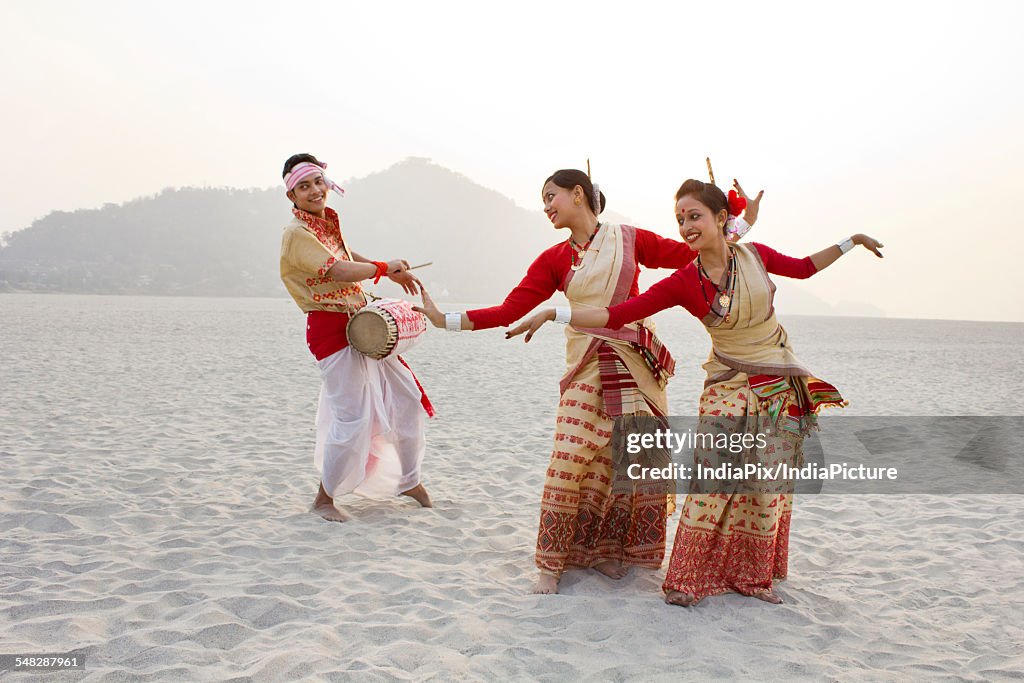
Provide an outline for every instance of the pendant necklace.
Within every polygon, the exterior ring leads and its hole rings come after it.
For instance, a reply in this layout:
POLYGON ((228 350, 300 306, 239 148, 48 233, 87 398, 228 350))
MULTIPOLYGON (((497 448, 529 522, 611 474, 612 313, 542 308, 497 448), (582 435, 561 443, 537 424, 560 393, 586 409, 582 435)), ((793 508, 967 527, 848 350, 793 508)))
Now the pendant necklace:
POLYGON ((572 249, 571 256, 571 271, 579 271, 583 265, 583 260, 586 252, 589 248, 602 224, 599 222, 587 241, 582 247, 578 245, 572 240, 571 235, 568 241, 572 249))
MULTIPOLYGON (((725 289, 721 289, 710 277, 703 267, 699 254, 697 257, 697 265, 699 280, 702 277, 710 282, 718 294, 718 302, 720 309, 725 309, 724 321, 729 322, 731 318, 731 309, 735 291, 736 271, 735 260, 734 256, 730 251, 730 256, 727 268, 727 277, 725 289)), ((700 282, 700 289, 707 305, 711 308, 711 304, 704 289, 703 282, 700 282)))

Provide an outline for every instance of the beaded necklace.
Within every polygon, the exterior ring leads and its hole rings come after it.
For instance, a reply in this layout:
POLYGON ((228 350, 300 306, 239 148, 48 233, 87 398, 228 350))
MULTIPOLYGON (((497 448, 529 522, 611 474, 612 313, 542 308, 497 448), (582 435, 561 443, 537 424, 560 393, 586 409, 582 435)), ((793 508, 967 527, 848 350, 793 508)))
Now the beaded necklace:
POLYGON ((570 236, 568 241, 572 249, 571 254, 571 270, 576 271, 582 268, 584 255, 589 248, 600 228, 602 224, 599 222, 585 244, 580 246, 575 243, 570 236), (577 263, 577 256, 580 261, 577 263))
POLYGON ((723 320, 729 323, 731 316, 731 309, 734 298, 736 278, 736 268, 735 257, 730 249, 730 254, 729 261, 727 265, 727 275, 726 286, 724 290, 718 287, 718 284, 712 280, 703 267, 699 253, 697 257, 697 266, 700 289, 706 303, 711 309, 711 303, 706 294, 703 282, 700 278, 707 279, 712 285, 718 294, 718 303, 721 309, 727 309, 723 320))

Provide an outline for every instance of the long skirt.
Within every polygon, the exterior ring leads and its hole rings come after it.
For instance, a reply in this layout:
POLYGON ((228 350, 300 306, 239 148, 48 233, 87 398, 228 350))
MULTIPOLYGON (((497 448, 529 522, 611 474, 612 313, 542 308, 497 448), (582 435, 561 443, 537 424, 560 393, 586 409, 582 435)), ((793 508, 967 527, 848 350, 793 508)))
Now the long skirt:
POLYGON ((425 414, 421 399, 423 395, 410 369, 394 356, 379 360, 368 358, 349 346, 317 362, 323 378, 316 423, 315 465, 320 472, 324 488, 331 497, 353 492, 368 497, 395 496, 420 484, 420 470, 425 448, 425 414))
MULTIPOLYGON (((778 483, 761 492, 689 494, 684 504, 663 589, 691 594, 698 598, 733 591, 747 595, 772 588, 774 581, 787 577, 789 551, 788 546, 793 500, 792 494, 776 492, 788 489, 785 483, 778 483)), ((731 379, 707 387, 701 397, 699 413, 702 419, 764 416, 767 406, 750 391, 747 375, 741 373, 731 379)), ((781 434, 773 429, 763 448, 752 454, 761 464, 799 466, 802 459, 802 436, 798 434, 781 434)), ((775 396, 785 412, 789 403, 797 400, 795 391, 791 389, 792 395, 775 396)), ((707 461, 699 448, 695 453, 695 463, 707 461)))
POLYGON ((543 490, 535 563, 541 571, 558 577, 565 569, 591 567, 605 560, 617 560, 626 565, 659 568, 664 560, 666 540, 667 500, 664 482, 645 483, 631 481, 623 468, 613 466, 612 436, 614 421, 603 409, 601 377, 597 355, 576 374, 561 397, 557 413, 554 446, 543 490))

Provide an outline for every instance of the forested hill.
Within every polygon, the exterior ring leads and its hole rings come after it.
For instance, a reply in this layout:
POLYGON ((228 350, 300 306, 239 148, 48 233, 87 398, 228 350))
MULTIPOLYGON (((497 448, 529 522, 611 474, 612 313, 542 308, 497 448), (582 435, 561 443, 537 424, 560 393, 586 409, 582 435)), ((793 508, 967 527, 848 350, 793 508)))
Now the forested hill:
MULTIPOLYGON (((260 190, 183 188, 99 209, 52 213, 8 237, 0 252, 0 291, 229 296, 285 296, 278 274, 280 234, 292 215, 282 187, 260 190)), ((346 196, 329 200, 341 215, 343 230, 353 250, 375 259, 405 258, 414 264, 433 260, 433 266, 417 272, 440 298, 467 301, 498 301, 521 279, 528 265, 545 248, 566 236, 553 230, 541 212, 525 210, 498 193, 425 159, 409 158, 381 172, 345 183, 346 196)))

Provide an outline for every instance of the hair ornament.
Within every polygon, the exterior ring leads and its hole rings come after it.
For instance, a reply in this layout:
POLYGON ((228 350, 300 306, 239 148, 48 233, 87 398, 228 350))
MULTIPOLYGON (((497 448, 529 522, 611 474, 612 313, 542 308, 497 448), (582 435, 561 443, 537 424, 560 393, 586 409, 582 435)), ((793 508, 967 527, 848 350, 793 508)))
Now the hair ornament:
POLYGON ((747 201, 746 198, 739 196, 737 192, 733 189, 730 189, 728 193, 728 213, 730 217, 738 216, 743 212, 747 205, 747 201))

